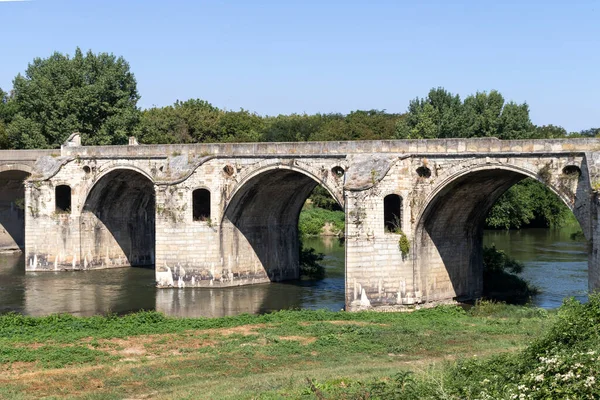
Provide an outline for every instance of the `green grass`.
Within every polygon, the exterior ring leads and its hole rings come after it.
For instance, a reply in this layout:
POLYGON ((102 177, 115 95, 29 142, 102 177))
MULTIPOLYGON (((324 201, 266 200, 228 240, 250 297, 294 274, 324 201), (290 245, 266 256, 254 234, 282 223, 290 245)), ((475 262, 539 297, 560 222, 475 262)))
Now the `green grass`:
POLYGON ((68 315, 29 317, 11 314, 0 317, 0 398, 37 398, 41 397, 100 398, 147 397, 156 398, 262 398, 300 397, 315 398, 315 388, 334 399, 346 390, 372 390, 371 385, 406 371, 418 372, 463 357, 482 356, 521 349, 548 330, 556 315, 535 309, 481 303, 468 312, 458 307, 447 306, 407 313, 339 312, 302 310, 209 319, 170 318, 155 312, 142 312, 124 316, 75 317, 68 315))
MULTIPOLYGON (((401 369, 392 374, 364 379, 349 377, 324 378, 307 382, 303 388, 264 394, 262 398, 273 398, 284 394, 292 398, 347 399, 386 399, 390 398, 413 399, 594 399, 600 398, 600 311, 600 294, 591 295, 588 303, 582 304, 573 299, 567 299, 553 319, 554 325, 544 334, 539 336, 526 348, 517 352, 505 352, 484 357, 463 357, 454 362, 448 362, 419 369, 401 369)), ((547 313, 524 308, 493 303, 479 303, 470 315, 490 316, 490 322, 497 323, 498 316, 503 315, 509 320, 520 321, 519 315, 525 318, 547 317, 547 313)))

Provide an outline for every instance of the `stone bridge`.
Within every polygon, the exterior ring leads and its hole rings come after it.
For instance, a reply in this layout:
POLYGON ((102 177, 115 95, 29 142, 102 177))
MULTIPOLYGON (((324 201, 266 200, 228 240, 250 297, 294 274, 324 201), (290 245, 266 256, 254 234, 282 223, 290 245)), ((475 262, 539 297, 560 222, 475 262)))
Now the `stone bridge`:
POLYGON ((414 304, 478 298, 482 290, 482 228, 486 214, 500 195, 518 181, 529 176, 545 184, 572 210, 589 242, 589 289, 600 288, 599 235, 597 189, 600 184, 600 139, 501 141, 493 138, 431 140, 171 145, 137 145, 134 139, 128 146, 81 146, 76 134, 59 150, 23 151, 0 151, 0 248, 24 250, 27 271, 85 270, 154 264, 158 287, 224 287, 295 279, 299 276, 297 222, 304 202, 316 185, 322 185, 346 211, 346 308, 352 310, 367 308, 391 309, 414 304))

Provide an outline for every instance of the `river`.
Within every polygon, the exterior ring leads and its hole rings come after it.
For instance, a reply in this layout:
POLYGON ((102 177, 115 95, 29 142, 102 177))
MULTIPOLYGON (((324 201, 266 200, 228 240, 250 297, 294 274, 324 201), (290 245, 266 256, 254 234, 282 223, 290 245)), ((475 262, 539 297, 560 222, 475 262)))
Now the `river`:
MULTIPOLYGON (((140 310, 157 310, 169 315, 187 317, 236 315, 242 313, 261 313, 282 309, 320 309, 341 310, 344 305, 344 247, 336 238, 312 238, 304 240, 305 245, 325 254, 326 278, 320 281, 302 281, 291 283, 277 283, 221 289, 155 289, 154 284, 154 273, 153 269, 129 268, 98 271, 55 272, 42 272, 24 273, 24 258, 18 254, 0 254, 0 313, 12 311, 28 315, 46 315, 54 313, 69 313, 82 316, 111 313, 125 313, 140 310)), ((523 276, 539 288, 541 293, 533 299, 533 304, 545 308, 559 307, 564 297, 571 296, 584 300, 587 287, 587 255, 585 242, 571 240, 570 235, 577 228, 564 228, 559 230, 533 229, 518 231, 485 232, 484 243, 505 250, 509 255, 526 264, 523 276)))

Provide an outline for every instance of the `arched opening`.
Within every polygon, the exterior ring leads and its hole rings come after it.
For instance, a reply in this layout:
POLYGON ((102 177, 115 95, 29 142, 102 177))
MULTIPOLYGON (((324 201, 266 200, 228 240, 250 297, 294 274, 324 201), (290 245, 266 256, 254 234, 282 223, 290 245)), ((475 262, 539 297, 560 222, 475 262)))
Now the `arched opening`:
POLYGON ((0 252, 5 251, 22 251, 24 247, 24 237, 25 227, 24 202, 25 192, 24 181, 29 177, 30 173, 19 170, 9 170, 0 172, 0 252))
POLYGON ((71 188, 67 185, 58 185, 55 189, 55 211, 58 213, 70 213, 71 209, 71 188))
POLYGON ((234 195, 226 208, 221 227, 221 248, 225 272, 241 279, 251 279, 255 282, 279 281, 299 279, 299 244, 298 221, 304 203, 318 183, 314 178, 304 173, 288 169, 280 168, 263 172, 247 181, 234 195))
POLYGON ((197 189, 192 192, 193 215, 193 221, 206 221, 210 220, 211 216, 211 198, 210 191, 206 189, 197 189))
POLYGON ((498 199, 513 185, 527 177, 525 174, 511 169, 489 168, 466 173, 451 181, 431 199, 418 221, 414 239, 414 249, 417 256, 415 263, 415 289, 420 292, 423 301, 430 301, 456 299, 460 301, 469 300, 481 297, 484 285, 483 278, 483 245, 484 223, 489 212, 498 199))
POLYGON ((402 199, 400 195, 394 194, 390 194, 384 197, 384 227, 386 232, 391 233, 399 233, 402 229, 402 199))
POLYGON ((81 217, 81 245, 84 268, 105 268, 125 266, 153 266, 155 258, 155 194, 153 182, 143 174, 129 169, 118 169, 110 172, 100 178, 94 185, 88 195, 84 205, 81 217))

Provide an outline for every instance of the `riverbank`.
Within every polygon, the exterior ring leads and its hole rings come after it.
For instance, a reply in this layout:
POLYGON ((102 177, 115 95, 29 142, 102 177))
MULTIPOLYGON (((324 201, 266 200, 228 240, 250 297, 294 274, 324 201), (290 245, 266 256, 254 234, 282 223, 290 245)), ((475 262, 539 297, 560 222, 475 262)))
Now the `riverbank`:
POLYGON ((263 315, 241 315, 237 317, 188 319, 169 318, 157 312, 142 312, 120 317, 113 316, 80 318, 67 315, 43 317, 0 316, 0 398, 24 399, 48 396, 83 398, 275 398, 281 397, 338 398, 336 393, 360 382, 385 382, 399 373, 413 373, 418 376, 442 369, 459 359, 477 359, 495 354, 521 350, 535 338, 545 334, 556 318, 554 313, 539 309, 484 303, 467 312, 457 307, 441 307, 409 313, 354 313, 319 311, 284 311, 263 315))

